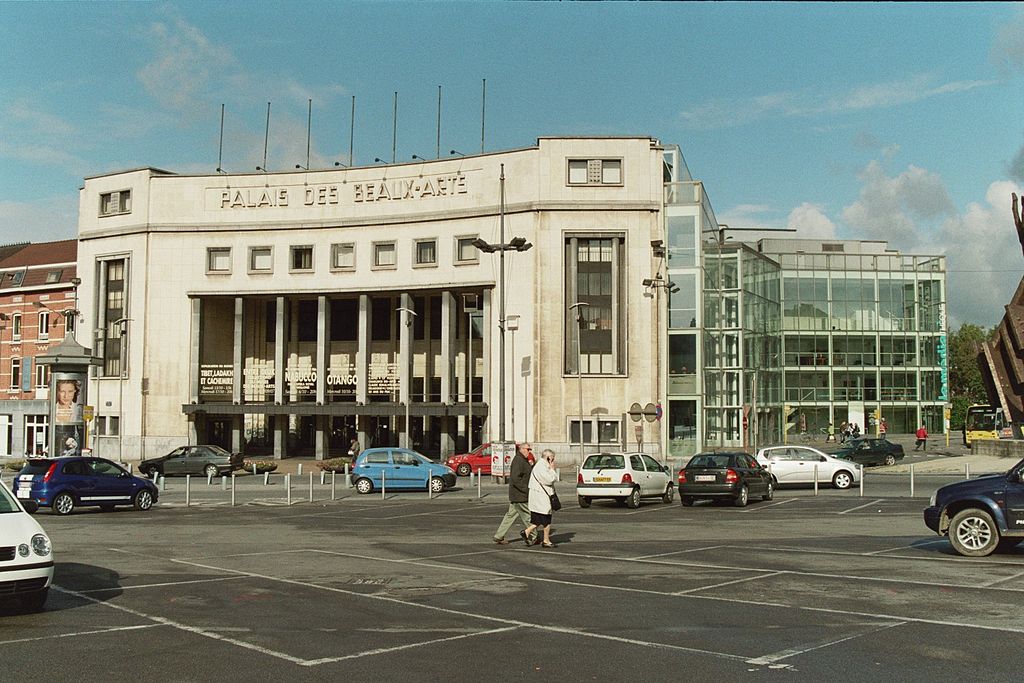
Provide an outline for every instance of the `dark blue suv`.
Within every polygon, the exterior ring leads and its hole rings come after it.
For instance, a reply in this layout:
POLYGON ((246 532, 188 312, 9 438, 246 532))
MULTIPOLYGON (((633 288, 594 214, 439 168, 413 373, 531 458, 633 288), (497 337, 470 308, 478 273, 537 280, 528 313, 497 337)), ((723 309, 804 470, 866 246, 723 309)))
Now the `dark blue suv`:
POLYGON ((937 490, 924 512, 925 525, 940 535, 948 535, 951 545, 961 555, 972 557, 987 556, 997 549, 1003 550, 1012 548, 1024 540, 1024 459, 1004 473, 984 476, 947 485, 937 490))
POLYGON ((12 490, 18 499, 34 499, 41 507, 50 507, 57 514, 68 515, 78 506, 98 506, 105 510, 110 510, 119 505, 132 505, 138 510, 149 510, 159 497, 157 487, 149 480, 134 476, 120 465, 106 459, 95 457, 61 457, 29 460, 13 481, 12 490))

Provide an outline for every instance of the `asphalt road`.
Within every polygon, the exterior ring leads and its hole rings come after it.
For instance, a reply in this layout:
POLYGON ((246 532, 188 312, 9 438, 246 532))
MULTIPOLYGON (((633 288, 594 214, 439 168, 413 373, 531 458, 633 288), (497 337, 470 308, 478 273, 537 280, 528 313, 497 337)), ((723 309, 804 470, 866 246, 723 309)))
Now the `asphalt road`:
POLYGON ((700 503, 691 509, 652 501, 633 511, 606 501, 579 510, 570 496, 555 519, 555 549, 493 544, 490 538, 506 506, 500 488, 491 486, 480 499, 468 487, 428 500, 425 492, 362 496, 339 490, 338 499, 292 504, 257 496, 235 507, 213 500, 184 508, 173 480, 161 503, 148 513, 83 511, 64 518, 42 511, 37 517, 53 538, 57 559, 55 585, 43 614, 0 616, 0 651, 5 675, 16 681, 141 679, 167 681, 338 680, 652 680, 851 681, 1020 680, 1019 662, 1010 654, 1024 647, 1024 549, 979 560, 959 557, 921 522, 921 498, 841 491, 781 490, 772 502, 755 502, 745 508, 700 503))

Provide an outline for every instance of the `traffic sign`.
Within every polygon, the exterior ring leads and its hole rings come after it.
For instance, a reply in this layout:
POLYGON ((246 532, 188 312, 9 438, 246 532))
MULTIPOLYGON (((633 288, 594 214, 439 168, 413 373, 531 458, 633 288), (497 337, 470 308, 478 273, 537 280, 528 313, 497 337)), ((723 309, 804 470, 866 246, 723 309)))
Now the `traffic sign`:
POLYGON ((84 421, 89 422, 93 419, 94 415, 94 407, 90 405, 84 405, 82 411, 82 416, 84 421))
POLYGON ((657 407, 653 403, 649 403, 644 406, 642 414, 645 419, 649 422, 654 422, 659 416, 659 412, 657 407))
POLYGON ((632 404, 628 413, 633 422, 638 422, 642 419, 643 415, 643 411, 641 405, 636 402, 632 404))

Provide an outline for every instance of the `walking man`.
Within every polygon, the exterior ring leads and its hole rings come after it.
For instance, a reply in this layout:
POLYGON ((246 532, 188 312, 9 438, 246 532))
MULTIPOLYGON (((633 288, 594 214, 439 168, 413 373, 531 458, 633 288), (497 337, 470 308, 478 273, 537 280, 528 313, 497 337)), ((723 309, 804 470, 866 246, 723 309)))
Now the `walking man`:
POLYGON ((915 451, 920 449, 926 452, 926 445, 928 434, 924 423, 923 422, 916 432, 916 440, 915 451))
MULTIPOLYGON (((518 448, 510 464, 509 491, 509 506, 493 537, 493 541, 497 544, 504 545, 510 543, 504 537, 514 523, 518 519, 525 529, 530 523, 530 514, 528 506, 529 494, 529 485, 532 468, 529 461, 532 451, 532 446, 527 443, 521 443, 518 448)), ((529 542, 533 541, 532 537, 529 542)))

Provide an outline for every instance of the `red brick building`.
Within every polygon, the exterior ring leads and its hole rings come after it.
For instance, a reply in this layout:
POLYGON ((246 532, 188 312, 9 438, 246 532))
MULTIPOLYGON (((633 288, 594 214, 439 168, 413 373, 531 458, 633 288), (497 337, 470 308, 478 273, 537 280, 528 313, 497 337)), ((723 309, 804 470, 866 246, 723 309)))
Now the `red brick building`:
POLYGON ((76 295, 77 277, 77 240, 65 240, 56 242, 16 244, 0 247, 0 456, 42 455, 48 446, 48 401, 49 369, 36 364, 36 357, 45 354, 68 333, 68 320, 73 329, 78 320, 76 295))

